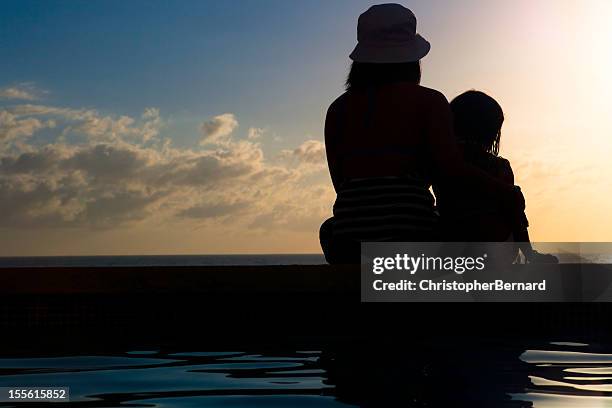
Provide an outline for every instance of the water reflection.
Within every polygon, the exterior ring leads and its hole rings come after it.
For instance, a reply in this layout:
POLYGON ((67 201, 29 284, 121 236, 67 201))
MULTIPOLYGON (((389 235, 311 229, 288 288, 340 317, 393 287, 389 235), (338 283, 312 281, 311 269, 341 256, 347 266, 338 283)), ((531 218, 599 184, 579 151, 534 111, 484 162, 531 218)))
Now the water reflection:
MULTIPOLYGON (((176 350, 138 350, 112 354, 67 356, 13 356, 0 359, 0 386, 70 386, 72 402, 53 406, 84 407, 193 407, 212 406, 235 407, 333 407, 354 406, 377 407, 447 407, 595 407, 612 406, 612 354, 607 354, 605 346, 569 341, 560 341, 536 344, 527 348, 498 341, 475 341, 451 342, 444 339, 417 343, 398 339, 372 341, 340 341, 316 351, 260 353, 233 351, 211 352, 176 350)), ((10 403, 0 403, 1 407, 18 406, 10 403)))
MULTIPOLYGON (((132 351, 117 355, 75 356, 0 359, 0 386, 69 386, 71 401, 64 406, 85 407, 106 407, 133 406, 160 407, 231 406, 318 406, 332 407, 344 405, 331 395, 331 386, 324 384, 323 372, 318 363, 319 353, 308 352, 273 354, 258 354, 239 352, 175 352, 132 351)), ((15 406, 8 403, 0 403, 2 407, 15 406)))
POLYGON ((512 393, 521 393, 529 383, 527 372, 528 364, 518 358, 524 349, 484 341, 476 342, 458 342, 441 339, 418 345, 398 339, 357 345, 353 348, 346 347, 322 359, 324 368, 328 370, 330 383, 334 385, 337 398, 347 403, 369 407, 522 407, 533 406, 530 402, 512 398, 512 393))
POLYGON ((538 408, 561 407, 603 407, 612 405, 612 354, 608 354, 602 346, 588 345, 581 343, 562 343, 554 342, 549 345, 551 349, 546 350, 534 349, 525 351, 520 358, 531 365, 529 378, 532 385, 524 392, 513 397, 533 402, 534 406, 538 408))
POLYGON ((352 350, 345 349, 330 357, 325 366, 329 372, 329 379, 336 387, 335 394, 343 401, 361 406, 382 407, 402 406, 413 407, 449 406, 460 407, 528 407, 542 408, 563 407, 597 407, 612 406, 612 355, 606 352, 609 348, 599 345, 568 341, 541 343, 527 349, 510 343, 497 341, 488 342, 481 340, 455 343, 440 339, 434 342, 415 347, 401 341, 386 342, 365 347, 359 346, 352 350))

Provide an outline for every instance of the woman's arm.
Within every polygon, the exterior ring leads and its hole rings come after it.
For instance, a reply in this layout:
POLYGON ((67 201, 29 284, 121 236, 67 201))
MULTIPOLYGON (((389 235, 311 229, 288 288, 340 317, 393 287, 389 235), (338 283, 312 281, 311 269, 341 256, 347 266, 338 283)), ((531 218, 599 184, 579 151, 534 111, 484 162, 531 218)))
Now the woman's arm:
POLYGON ((339 122, 341 119, 339 113, 341 111, 340 104, 347 103, 342 96, 333 102, 328 109, 326 116, 324 133, 325 135, 325 146, 328 165, 330 174, 335 191, 337 192, 342 181, 341 168, 338 153, 338 141, 337 139, 339 135, 339 122))

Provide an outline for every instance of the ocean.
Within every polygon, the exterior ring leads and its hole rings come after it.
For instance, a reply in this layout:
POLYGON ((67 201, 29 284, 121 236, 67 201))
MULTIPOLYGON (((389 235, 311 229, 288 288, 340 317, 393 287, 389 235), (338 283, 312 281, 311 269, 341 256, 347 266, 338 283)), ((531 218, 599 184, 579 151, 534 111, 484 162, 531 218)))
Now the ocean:
MULTIPOLYGON (((261 266, 284 265, 321 265, 326 263, 323 254, 251 254, 229 255, 218 254, 220 255, 140 255, 118 256, 37 256, 15 257, 0 257, 0 268, 29 267, 138 267, 163 266, 261 266)), ((588 253, 577 251, 573 253, 565 252, 554 252, 561 263, 583 263, 612 264, 612 256, 609 251, 605 253, 588 253)))
POLYGON ((143 256, 139 255, 127 256, 46 256, 24 257, 0 257, 0 268, 19 267, 119 267, 182 266, 251 266, 256 265, 260 266, 283 265, 314 265, 326 263, 322 254, 258 254, 256 255, 161 255, 143 256))

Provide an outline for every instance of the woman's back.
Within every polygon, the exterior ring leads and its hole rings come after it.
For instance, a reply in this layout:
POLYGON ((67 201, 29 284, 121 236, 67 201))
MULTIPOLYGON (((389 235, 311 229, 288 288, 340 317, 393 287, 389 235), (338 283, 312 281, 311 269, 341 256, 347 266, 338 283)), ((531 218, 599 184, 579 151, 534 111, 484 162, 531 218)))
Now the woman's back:
POLYGON ((431 183, 433 158, 430 138, 435 133, 447 133, 441 139, 450 140, 450 110, 444 96, 435 91, 406 82, 399 82, 364 89, 350 90, 333 103, 329 110, 326 125, 326 146, 330 171, 337 193, 337 198, 334 207, 334 217, 321 231, 321 242, 333 242, 353 248, 335 252, 358 253, 358 243, 365 241, 424 241, 435 240, 437 218, 434 209, 434 201, 429 189, 431 183))
POLYGON ((337 99, 330 107, 326 121, 325 136, 330 171, 336 188, 343 182, 349 179, 388 176, 419 176, 428 186, 433 176, 431 169, 432 158, 430 144, 427 137, 432 128, 449 116, 448 105, 443 95, 436 91, 406 82, 400 82, 363 89, 350 90, 337 99))

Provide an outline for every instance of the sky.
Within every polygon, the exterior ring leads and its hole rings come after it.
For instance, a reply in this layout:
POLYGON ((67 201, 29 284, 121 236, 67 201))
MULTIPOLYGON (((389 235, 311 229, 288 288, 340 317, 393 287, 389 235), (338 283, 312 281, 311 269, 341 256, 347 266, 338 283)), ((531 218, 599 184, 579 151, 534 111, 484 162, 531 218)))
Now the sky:
MULTIPOLYGON (((323 127, 326 108, 341 93, 349 62, 348 55, 356 43, 356 20, 373 2, 357 0, 314 1, 258 0, 216 1, 60 1, 2 0, 0 8, 0 256, 41 255, 249 253, 319 253, 318 225, 330 215, 334 196, 325 161, 323 127)), ((431 53, 423 60, 423 85, 440 90, 449 99, 468 89, 484 90, 500 102, 507 118, 502 132, 501 154, 512 162, 517 181, 525 193, 533 241, 612 241, 612 221, 610 212, 612 161, 612 25, 612 2, 606 0, 433 1, 403 1, 418 17, 418 31, 432 43, 431 53)))

